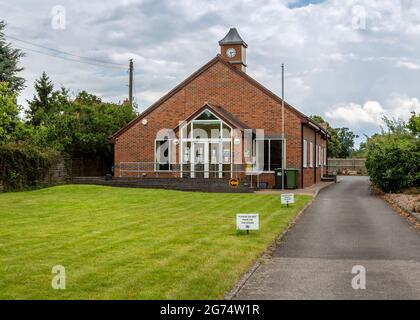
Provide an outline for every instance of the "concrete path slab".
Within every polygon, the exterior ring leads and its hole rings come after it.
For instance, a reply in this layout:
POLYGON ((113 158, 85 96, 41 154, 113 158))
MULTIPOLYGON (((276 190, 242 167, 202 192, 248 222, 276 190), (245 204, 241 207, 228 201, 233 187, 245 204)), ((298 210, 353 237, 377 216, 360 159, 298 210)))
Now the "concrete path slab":
POLYGON ((283 190, 277 189, 269 189, 261 190, 254 192, 257 194, 277 194, 279 195, 285 193, 290 193, 304 195, 315 195, 321 190, 333 184, 335 184, 335 182, 328 181, 324 181, 316 184, 310 187, 299 189, 287 189, 283 190))
POLYGON ((370 193, 368 177, 343 177, 340 183, 321 192, 296 225, 287 235, 283 242, 274 252, 272 258, 258 268, 237 294, 236 299, 420 299, 420 234, 390 207, 386 202, 370 193), (354 290, 351 284, 353 276, 352 269, 354 265, 362 265, 366 270, 366 289, 354 290))

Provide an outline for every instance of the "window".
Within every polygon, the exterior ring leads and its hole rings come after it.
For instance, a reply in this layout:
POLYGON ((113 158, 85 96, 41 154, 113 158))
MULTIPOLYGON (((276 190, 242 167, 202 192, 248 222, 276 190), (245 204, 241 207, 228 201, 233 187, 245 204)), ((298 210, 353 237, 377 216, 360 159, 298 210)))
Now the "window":
POLYGON ((208 110, 204 110, 198 117, 185 124, 181 127, 181 140, 187 141, 194 140, 206 140, 210 139, 217 140, 222 139, 227 140, 231 140, 231 133, 232 129, 208 110))
POLYGON ((209 111, 210 110, 206 110, 198 116, 195 120, 219 120, 216 116, 212 115, 214 114, 209 111))
POLYGON ((307 141, 305 140, 303 140, 303 167, 306 168, 307 166, 307 141))
POLYGON ((327 165, 327 150, 324 146, 323 152, 324 150, 324 155, 323 159, 324 165, 327 165))
POLYGON ((170 140, 166 139, 167 140, 156 140, 155 143, 155 171, 167 171, 171 170, 170 161, 170 140))
POLYGON ((313 167, 313 144, 314 143, 310 142, 310 147, 309 154, 310 152, 310 157, 309 162, 310 160, 309 166, 312 167, 313 167))
POLYGON ((256 142, 257 154, 257 170, 270 171, 274 171, 274 169, 282 167, 282 140, 274 140, 268 139, 266 140, 261 140, 256 142), (264 150, 263 153, 258 150, 263 146, 264 150), (262 155, 265 157, 262 159, 262 155))
POLYGON ((315 145, 315 166, 318 167, 319 163, 319 145, 315 145))
POLYGON ((318 159, 318 163, 321 167, 322 163, 322 146, 319 146, 318 154, 319 154, 318 159))
POLYGON ((319 164, 321 167, 322 163, 322 146, 319 146, 319 164))

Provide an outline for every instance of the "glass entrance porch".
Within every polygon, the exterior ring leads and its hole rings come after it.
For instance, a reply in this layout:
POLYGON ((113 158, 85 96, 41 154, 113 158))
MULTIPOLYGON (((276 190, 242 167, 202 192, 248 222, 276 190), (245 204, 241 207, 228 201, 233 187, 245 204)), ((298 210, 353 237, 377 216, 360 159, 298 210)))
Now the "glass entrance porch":
POLYGON ((180 151, 181 177, 202 178, 228 178, 231 176, 232 166, 232 128, 225 123, 208 110, 205 110, 193 120, 181 127, 180 134, 180 151))

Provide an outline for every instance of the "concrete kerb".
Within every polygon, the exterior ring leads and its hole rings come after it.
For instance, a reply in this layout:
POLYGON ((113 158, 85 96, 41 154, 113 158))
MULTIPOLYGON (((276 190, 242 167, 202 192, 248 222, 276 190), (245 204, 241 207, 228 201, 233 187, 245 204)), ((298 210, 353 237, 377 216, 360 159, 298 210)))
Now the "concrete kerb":
POLYGON ((248 280, 263 263, 265 261, 271 258, 274 251, 283 241, 288 232, 290 231, 309 206, 311 205, 318 195, 320 191, 324 190, 329 187, 336 183, 331 183, 318 188, 315 192, 311 201, 307 203, 289 223, 285 230, 277 237, 274 240, 247 271, 242 276, 239 281, 235 284, 233 288, 227 292, 224 296, 224 300, 233 300, 248 280))

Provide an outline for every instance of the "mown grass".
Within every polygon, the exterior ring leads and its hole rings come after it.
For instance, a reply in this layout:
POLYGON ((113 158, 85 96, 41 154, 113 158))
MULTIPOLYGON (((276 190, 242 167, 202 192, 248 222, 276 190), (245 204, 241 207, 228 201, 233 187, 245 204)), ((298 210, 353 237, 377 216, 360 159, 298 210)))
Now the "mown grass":
POLYGON ((32 191, 0 194, 0 299, 217 299, 222 297, 272 241, 286 227, 288 222, 312 197, 306 196, 297 196, 295 205, 288 208, 280 206, 279 196, 273 195, 196 193, 174 191, 121 188, 81 185, 67 185, 32 191), (235 218, 236 213, 260 213, 260 231, 247 234, 236 231, 235 218), (66 269, 66 290, 54 290, 51 286, 53 265, 63 265, 66 269))

